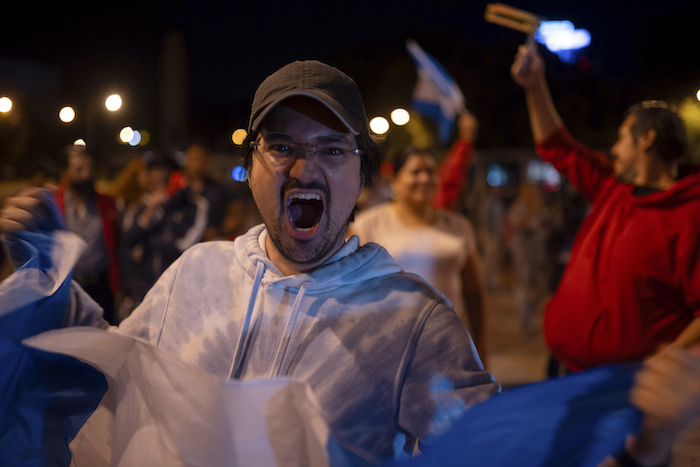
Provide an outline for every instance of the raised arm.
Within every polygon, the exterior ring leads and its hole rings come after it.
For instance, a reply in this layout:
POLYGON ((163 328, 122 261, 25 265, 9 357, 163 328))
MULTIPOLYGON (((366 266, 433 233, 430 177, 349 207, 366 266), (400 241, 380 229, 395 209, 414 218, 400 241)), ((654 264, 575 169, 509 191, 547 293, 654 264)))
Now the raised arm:
POLYGON ((534 46, 521 45, 511 68, 511 74, 515 82, 521 86, 525 91, 531 126, 535 143, 541 143, 564 125, 553 103, 545 75, 544 62, 534 46))
POLYGON ((474 115, 465 110, 459 117, 457 122, 458 132, 458 137, 439 168, 439 180, 433 203, 434 207, 453 211, 456 207, 458 198, 465 186, 468 172, 471 163, 478 126, 478 122, 474 115))

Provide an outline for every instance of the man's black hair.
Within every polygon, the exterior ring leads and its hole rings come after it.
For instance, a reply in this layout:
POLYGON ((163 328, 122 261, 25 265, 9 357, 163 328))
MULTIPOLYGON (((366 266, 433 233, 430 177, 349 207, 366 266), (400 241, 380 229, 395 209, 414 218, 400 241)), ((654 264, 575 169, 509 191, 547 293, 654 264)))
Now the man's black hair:
POLYGON ((654 130, 656 134, 656 139, 649 148, 648 152, 662 160, 669 162, 677 161, 685 155, 689 148, 685 126, 679 116, 668 108, 667 104, 662 101, 645 101, 634 105, 627 110, 625 118, 632 116, 636 118, 629 129, 635 141, 649 130, 654 130))

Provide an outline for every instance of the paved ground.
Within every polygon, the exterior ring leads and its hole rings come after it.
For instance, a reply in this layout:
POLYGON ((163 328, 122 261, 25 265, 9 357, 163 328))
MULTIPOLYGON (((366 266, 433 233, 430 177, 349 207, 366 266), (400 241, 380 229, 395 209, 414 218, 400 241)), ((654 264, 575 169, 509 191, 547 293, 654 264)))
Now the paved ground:
POLYGON ((529 336, 522 330, 511 292, 506 289, 488 291, 486 299, 488 342, 488 368, 505 388, 543 380, 546 376, 546 367, 548 356, 541 332, 541 312, 535 315, 534 324, 529 336))

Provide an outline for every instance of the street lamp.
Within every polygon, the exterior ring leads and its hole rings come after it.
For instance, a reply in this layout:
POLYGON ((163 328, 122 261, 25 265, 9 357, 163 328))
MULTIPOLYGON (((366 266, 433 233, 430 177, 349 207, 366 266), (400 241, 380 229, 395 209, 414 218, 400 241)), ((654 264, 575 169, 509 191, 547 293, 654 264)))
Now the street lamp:
POLYGON ((384 117, 378 116, 372 119, 369 124, 370 128, 374 133, 378 135, 382 135, 386 133, 389 129, 389 123, 384 117))
POLYGON ((75 112, 73 108, 69 106, 64 106, 59 112, 59 118, 62 122, 67 123, 69 123, 73 121, 75 117, 75 112))
POLYGON ((399 125, 397 126, 402 126, 406 124, 410 121, 410 116, 409 112, 402 108, 396 108, 391 114, 391 118, 394 124, 399 125))
POLYGON ((6 113, 10 111, 12 107, 12 100, 7 97, 3 97, 1 98, 0 99, 0 112, 2 113, 6 113))
POLYGON ((122 104, 122 100, 121 97, 117 94, 111 94, 105 101, 105 106, 109 111, 113 112, 119 110, 122 104))

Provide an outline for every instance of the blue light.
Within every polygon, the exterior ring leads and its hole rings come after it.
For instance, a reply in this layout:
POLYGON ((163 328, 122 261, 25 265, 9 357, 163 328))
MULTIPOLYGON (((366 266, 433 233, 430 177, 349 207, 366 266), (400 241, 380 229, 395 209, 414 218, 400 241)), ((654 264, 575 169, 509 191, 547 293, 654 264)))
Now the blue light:
POLYGON ((487 184, 493 187, 503 186, 508 185, 509 181, 509 177, 506 171, 500 166, 496 164, 490 164, 488 168, 486 178, 487 184))
POLYGON ((559 20, 555 21, 542 21, 538 30, 534 38, 541 44, 545 45, 550 52, 557 53, 567 51, 579 50, 590 45, 591 37, 589 31, 582 29, 576 29, 571 21, 565 20, 559 20))
POLYGON ((235 166, 231 171, 231 175, 232 179, 239 182, 243 182, 247 181, 247 173, 244 167, 240 166, 235 166))

